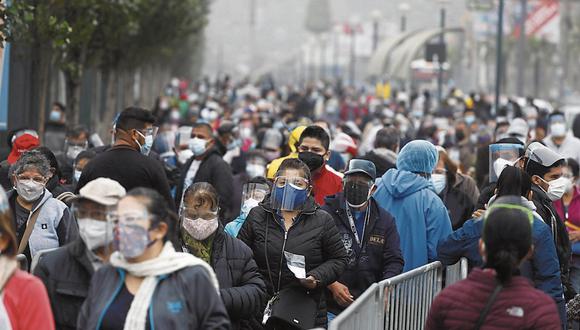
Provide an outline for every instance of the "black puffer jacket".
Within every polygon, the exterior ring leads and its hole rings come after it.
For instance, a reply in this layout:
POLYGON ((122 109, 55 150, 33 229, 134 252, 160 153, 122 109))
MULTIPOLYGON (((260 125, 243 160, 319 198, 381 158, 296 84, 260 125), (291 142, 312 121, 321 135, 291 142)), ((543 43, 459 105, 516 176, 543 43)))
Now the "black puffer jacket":
POLYGON ((446 187, 439 196, 445 205, 448 210, 449 214, 452 224, 452 229, 455 230, 461 227, 465 221, 470 219, 475 207, 472 201, 468 195, 461 191, 457 188, 453 187, 446 187))
POLYGON ((266 287, 258 270, 258 267, 252 256, 252 251, 248 246, 238 239, 226 234, 221 224, 215 235, 212 246, 211 257, 211 265, 215 272, 220 286, 220 294, 232 322, 232 328, 237 329, 252 329, 255 327, 249 322, 256 314, 260 312, 262 307, 265 302, 266 291, 266 287))
POLYGON ((74 241, 56 250, 48 252, 42 255, 33 273, 42 280, 47 289, 57 329, 76 329, 77 318, 81 309, 82 304, 87 296, 91 279, 94 271, 86 252, 86 248, 84 243, 80 237, 74 241))
POLYGON ((268 196, 265 202, 252 209, 240 231, 238 237, 252 249, 260 271, 266 282, 269 296, 273 295, 278 282, 280 271, 280 290, 298 284, 297 277, 287 268, 283 251, 305 256, 306 276, 311 275, 320 282, 317 289, 313 291, 315 296, 319 298, 316 326, 326 326, 326 302, 324 296, 324 289, 327 285, 336 281, 346 268, 348 257, 333 219, 328 213, 320 209, 311 196, 307 201, 303 210, 297 217, 291 228, 286 233, 283 221, 270 206, 268 196), (267 245, 266 243, 266 225, 268 229, 267 245), (270 268, 270 273, 266 262, 267 258, 270 268))

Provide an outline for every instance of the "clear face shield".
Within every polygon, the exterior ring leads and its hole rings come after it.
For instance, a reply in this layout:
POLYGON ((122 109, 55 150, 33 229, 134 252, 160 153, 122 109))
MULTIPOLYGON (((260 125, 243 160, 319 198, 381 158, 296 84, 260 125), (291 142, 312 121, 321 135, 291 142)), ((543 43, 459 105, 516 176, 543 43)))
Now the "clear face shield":
POLYGON ((520 153, 524 149, 523 145, 517 144, 505 144, 493 144, 489 146, 489 182, 497 182, 497 181, 503 170, 506 166, 514 166, 517 161, 520 157, 520 153))
POLYGON ((113 241, 114 250, 120 252, 125 258, 129 259, 138 257, 144 253, 147 247, 154 243, 150 240, 149 233, 151 229, 151 221, 147 212, 132 210, 112 212, 109 215, 109 220, 113 225, 114 230, 113 241))
POLYGON ((289 211, 294 211, 301 210, 309 195, 311 187, 309 181, 301 177, 293 177, 279 176, 274 179, 274 183, 271 195, 271 207, 276 210, 289 211))
POLYGON ((252 183, 248 183, 243 185, 242 190, 242 196, 241 213, 248 214, 250 210, 254 207, 258 206, 259 203, 263 201, 265 197, 270 191, 268 184, 252 183))

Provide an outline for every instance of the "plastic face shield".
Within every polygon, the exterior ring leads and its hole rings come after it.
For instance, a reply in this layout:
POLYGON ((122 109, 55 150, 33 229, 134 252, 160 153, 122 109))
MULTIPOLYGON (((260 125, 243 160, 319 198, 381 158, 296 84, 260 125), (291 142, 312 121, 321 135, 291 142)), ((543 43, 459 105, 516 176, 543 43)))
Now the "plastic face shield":
POLYGON ((265 196, 270 192, 268 184, 252 183, 248 183, 243 185, 242 190, 242 207, 246 201, 251 199, 255 200, 259 202, 263 201, 265 196))
POLYGON ((271 207, 276 210, 290 211, 294 211, 302 209, 303 205, 308 197, 310 188, 310 184, 309 181, 301 177, 289 177, 281 176, 276 178, 275 177, 271 195, 271 207))
POLYGON ((497 182, 499 176, 503 170, 506 166, 513 166, 519 158, 520 154, 523 149, 523 145, 517 144, 493 144, 489 146, 489 182, 497 182))
POLYGON ((142 235, 147 235, 151 225, 151 222, 147 212, 142 212, 131 210, 115 212, 110 212, 107 219, 113 224, 114 232, 114 248, 118 251, 125 248, 123 245, 128 245, 133 239, 136 243, 143 239, 142 235), (121 234, 125 239, 120 239, 121 234))

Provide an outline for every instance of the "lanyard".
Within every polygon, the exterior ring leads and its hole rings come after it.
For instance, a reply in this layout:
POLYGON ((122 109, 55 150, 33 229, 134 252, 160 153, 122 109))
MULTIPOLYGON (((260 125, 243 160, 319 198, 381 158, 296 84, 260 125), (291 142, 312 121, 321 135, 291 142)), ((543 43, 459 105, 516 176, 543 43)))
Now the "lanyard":
POLYGON ((368 223, 369 214, 368 209, 369 211, 369 205, 367 205, 367 209, 365 212, 365 214, 363 226, 362 239, 359 239, 358 233, 356 227, 353 216, 350 209, 350 207, 347 202, 346 205, 346 212, 352 232, 353 232, 355 239, 360 248, 362 245, 361 241, 364 241, 364 234, 366 227, 367 221, 368 223))

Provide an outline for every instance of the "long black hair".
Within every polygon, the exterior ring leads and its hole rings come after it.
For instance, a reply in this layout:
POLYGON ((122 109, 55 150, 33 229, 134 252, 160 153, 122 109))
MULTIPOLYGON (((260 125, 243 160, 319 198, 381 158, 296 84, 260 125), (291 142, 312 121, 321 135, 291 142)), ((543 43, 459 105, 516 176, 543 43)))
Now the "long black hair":
POLYGON ((530 175, 519 168, 512 166, 506 166, 501 173, 498 179, 496 187, 497 189, 497 197, 514 195, 517 196, 522 196, 527 198, 531 189, 532 183, 530 175))
POLYGON ((528 253, 532 245, 532 225, 533 217, 532 212, 517 202, 521 200, 521 196, 505 196, 497 199, 487 212, 484 221, 484 226, 482 238, 485 244, 486 256, 487 256, 485 268, 495 268, 497 280, 503 284, 509 282, 518 269, 521 262, 528 253))

